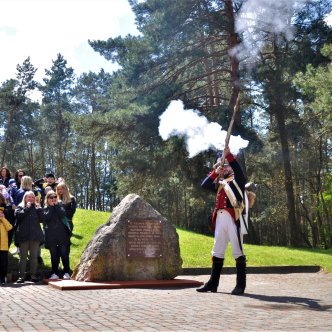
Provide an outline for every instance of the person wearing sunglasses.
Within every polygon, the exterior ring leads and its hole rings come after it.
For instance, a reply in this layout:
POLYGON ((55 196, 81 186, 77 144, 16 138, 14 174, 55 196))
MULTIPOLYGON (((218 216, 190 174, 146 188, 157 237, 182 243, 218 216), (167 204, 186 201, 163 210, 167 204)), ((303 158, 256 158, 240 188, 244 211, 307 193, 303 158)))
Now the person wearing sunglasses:
POLYGON ((50 251, 52 272, 49 279, 54 280, 59 279, 59 270, 60 258, 63 266, 63 279, 70 279, 70 263, 69 259, 70 247, 70 234, 68 231, 66 226, 63 221, 66 215, 66 213, 62 205, 58 203, 57 196, 53 189, 47 192, 44 203, 43 215, 44 217, 45 247, 50 251))
POLYGON ((25 171, 21 169, 19 169, 15 172, 14 179, 17 187, 20 188, 21 186, 21 181, 23 177, 24 176, 26 175, 25 171))

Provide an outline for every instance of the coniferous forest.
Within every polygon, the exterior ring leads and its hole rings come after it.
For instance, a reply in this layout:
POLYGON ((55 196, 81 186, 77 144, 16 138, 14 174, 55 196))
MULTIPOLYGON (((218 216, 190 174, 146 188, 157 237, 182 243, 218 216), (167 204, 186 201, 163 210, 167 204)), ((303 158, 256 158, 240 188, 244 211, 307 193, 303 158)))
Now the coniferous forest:
MULTIPOLYGON (((256 201, 250 213, 250 229, 246 242, 257 244, 283 245, 330 248, 332 243, 332 29, 323 19, 332 11, 332 2, 327 0, 300 1, 289 15, 281 19, 291 31, 275 31, 263 19, 252 39, 245 29, 239 26, 237 21, 249 0, 186 0, 176 1, 154 0, 128 0, 134 13, 139 34, 100 40, 89 40, 90 46, 108 60, 119 65, 119 69, 111 74, 102 70, 76 75, 62 54, 55 54, 51 67, 46 69, 42 83, 35 82, 34 76, 38 65, 31 63, 30 58, 17 65, 16 76, 0 84, 0 110, 2 118, 0 149, 1 164, 13 171, 22 168, 35 179, 50 171, 65 179, 81 208, 110 211, 129 193, 136 193, 146 200, 176 226, 203 233, 208 233, 207 220, 214 205, 215 197, 202 189, 200 184, 214 161, 216 151, 210 148, 189 159, 184 138, 175 136, 167 140, 161 138, 158 131, 159 118, 172 100, 181 100, 187 109, 196 109, 210 121, 219 123, 227 131, 235 106, 239 108, 232 133, 249 141, 248 147, 240 152, 238 157, 249 180, 257 184, 256 201), (36 90, 42 95, 40 101, 33 101, 31 96, 36 90)), ((275 19, 281 7, 274 8, 270 2, 275 19)), ((293 1, 276 1, 284 5, 293 1)))

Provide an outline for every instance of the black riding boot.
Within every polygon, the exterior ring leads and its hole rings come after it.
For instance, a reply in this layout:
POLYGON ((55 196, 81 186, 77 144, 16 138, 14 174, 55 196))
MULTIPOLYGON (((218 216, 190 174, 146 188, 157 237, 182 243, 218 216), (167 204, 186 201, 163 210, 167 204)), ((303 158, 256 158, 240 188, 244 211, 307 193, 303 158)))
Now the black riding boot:
POLYGON ((219 283, 220 276, 222 269, 224 261, 224 259, 213 256, 212 259, 213 262, 212 265, 211 275, 209 281, 201 287, 197 289, 196 290, 196 291, 201 292, 217 292, 217 290, 219 283))
POLYGON ((241 256, 236 259, 236 263, 237 279, 236 286, 233 290, 232 293, 234 295, 239 295, 243 294, 246 287, 246 256, 241 256))

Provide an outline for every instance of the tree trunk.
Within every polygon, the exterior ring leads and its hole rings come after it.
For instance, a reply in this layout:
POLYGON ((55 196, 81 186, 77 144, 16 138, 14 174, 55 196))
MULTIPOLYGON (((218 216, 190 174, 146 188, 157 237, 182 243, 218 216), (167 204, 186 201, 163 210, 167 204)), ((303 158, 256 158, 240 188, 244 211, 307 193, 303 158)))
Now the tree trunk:
POLYGON ((285 112, 286 110, 283 104, 283 99, 281 95, 284 91, 285 87, 282 84, 282 63, 281 54, 276 43, 274 41, 274 48, 273 53, 275 58, 276 68, 272 79, 271 90, 269 96, 270 98, 271 112, 275 117, 281 146, 284 174, 284 182, 287 198, 288 218, 290 229, 290 242, 292 246, 301 246, 301 239, 300 230, 296 219, 295 202, 293 187, 293 179, 291 167, 290 154, 288 142, 288 134, 286 128, 285 112))
POLYGON ((95 175, 96 161, 95 150, 95 146, 96 145, 92 144, 91 151, 90 165, 91 169, 91 178, 90 187, 91 193, 89 199, 89 207, 94 210, 96 209, 96 205, 95 207, 96 201, 95 197, 96 187, 95 175))

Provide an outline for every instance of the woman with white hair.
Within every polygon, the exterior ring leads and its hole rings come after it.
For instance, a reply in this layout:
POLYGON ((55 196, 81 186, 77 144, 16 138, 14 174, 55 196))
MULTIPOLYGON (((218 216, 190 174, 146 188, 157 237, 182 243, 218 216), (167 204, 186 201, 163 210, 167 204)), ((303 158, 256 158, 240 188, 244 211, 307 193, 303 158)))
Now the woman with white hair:
POLYGON ((20 248, 19 275, 18 283, 25 283, 25 276, 28 253, 29 255, 30 270, 31 276, 31 281, 35 282, 39 281, 37 274, 39 244, 44 240, 43 232, 40 223, 43 223, 43 214, 39 203, 36 203, 36 198, 33 191, 26 191, 21 202, 17 207, 15 211, 16 220, 15 241, 15 245, 20 248))

